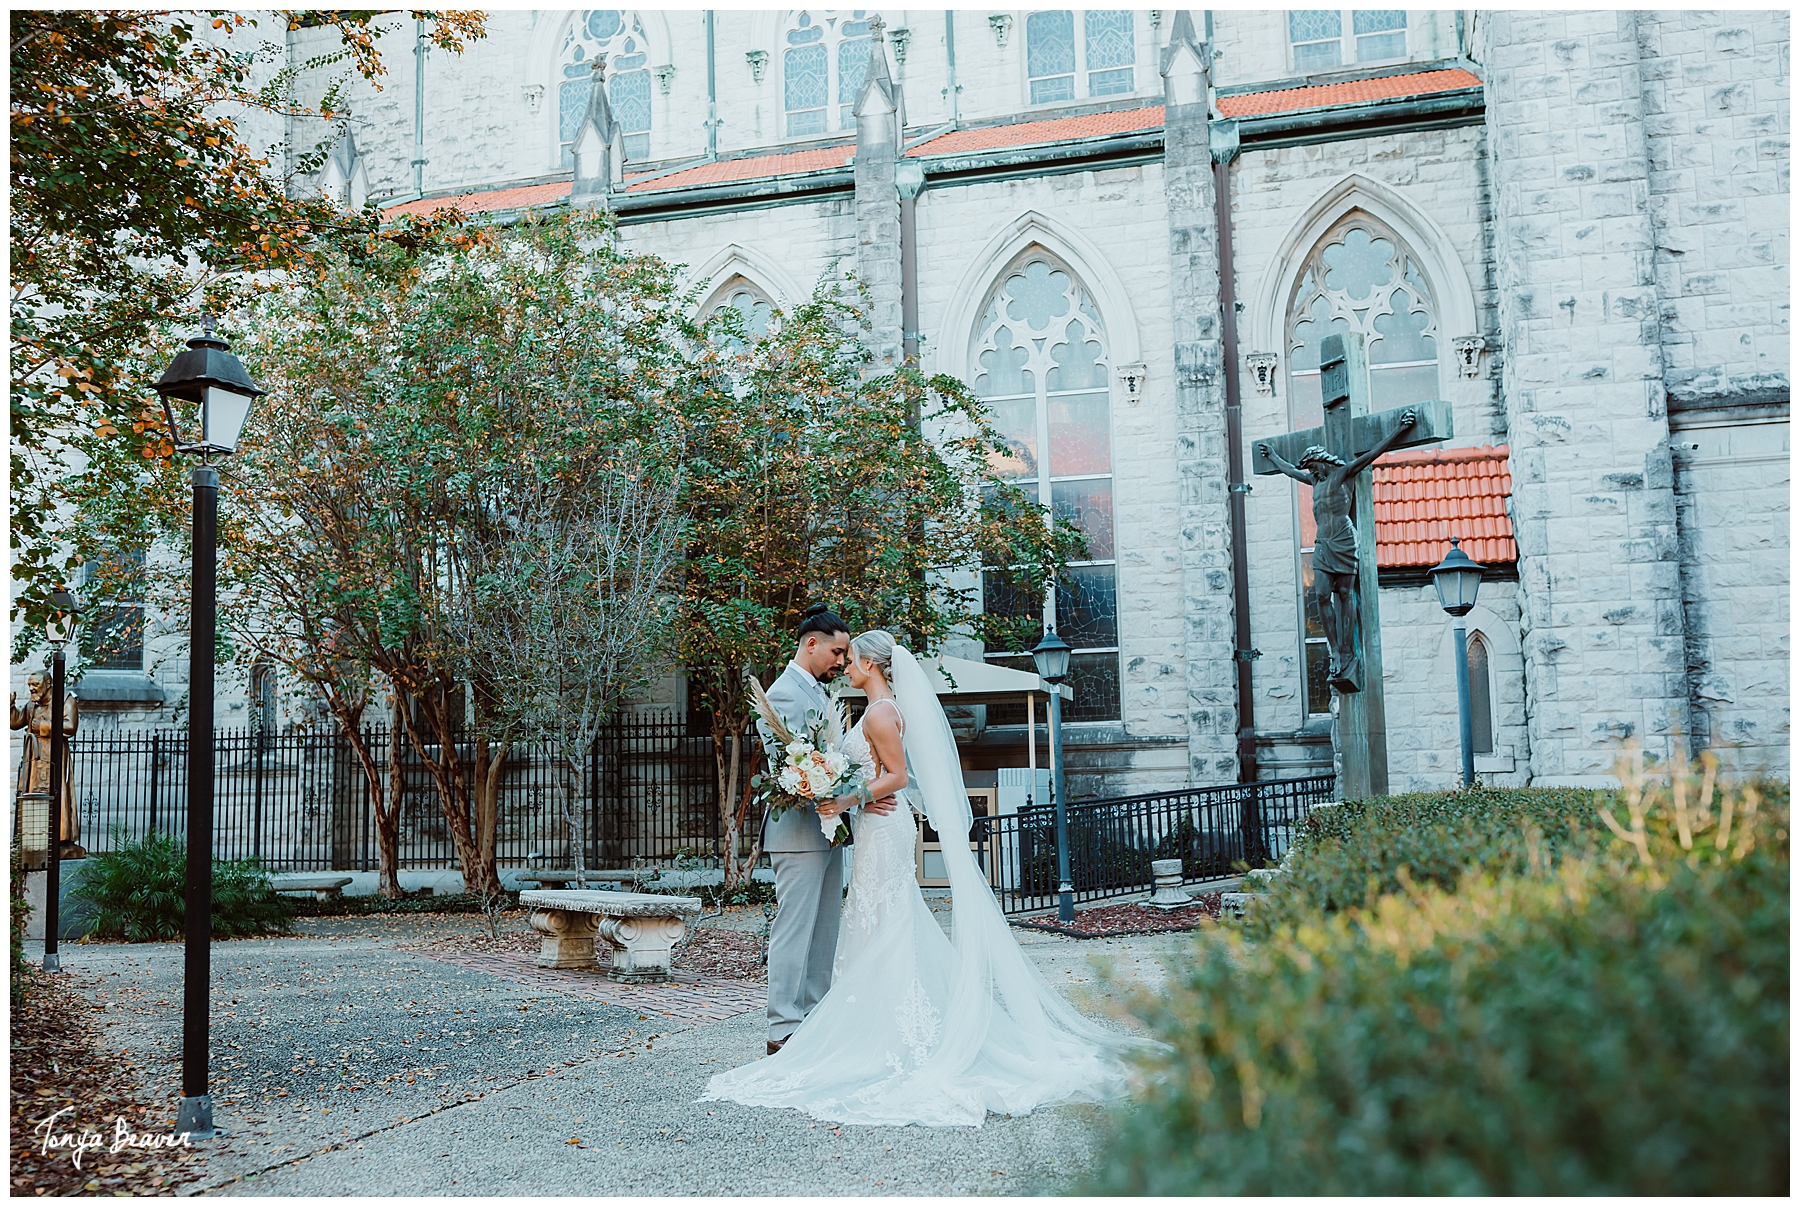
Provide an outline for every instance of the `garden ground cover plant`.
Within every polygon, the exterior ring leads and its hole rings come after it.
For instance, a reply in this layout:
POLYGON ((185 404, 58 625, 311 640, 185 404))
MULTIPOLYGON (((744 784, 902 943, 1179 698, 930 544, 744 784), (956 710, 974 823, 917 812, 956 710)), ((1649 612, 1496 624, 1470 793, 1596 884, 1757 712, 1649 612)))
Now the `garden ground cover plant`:
POLYGON ((1137 1004, 1140 1015, 1173 1049, 1146 1068, 1146 1091, 1123 1115, 1088 1189, 1115 1194, 1783 1194, 1788 1187, 1788 815, 1786 786, 1766 785, 1714 794, 1687 776, 1680 792, 1630 775, 1620 793, 1464 793, 1360 803, 1327 811, 1243 928, 1206 928, 1194 945, 1192 971, 1137 1004))

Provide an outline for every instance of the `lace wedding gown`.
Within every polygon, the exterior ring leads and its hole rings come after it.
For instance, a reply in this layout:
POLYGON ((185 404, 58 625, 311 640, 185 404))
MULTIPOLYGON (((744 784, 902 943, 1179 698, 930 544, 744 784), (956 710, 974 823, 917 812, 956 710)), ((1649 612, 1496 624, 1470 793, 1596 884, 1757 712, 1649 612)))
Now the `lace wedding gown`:
MULTIPOLYGON (((795 1108, 822 1120, 873 1125, 981 1125, 989 1111, 1017 1116, 1052 1101, 1111 1099, 1127 1091, 1121 1051, 1135 1041, 1081 1016, 1040 975, 1013 939, 989 887, 952 867, 954 943, 935 920, 915 881, 913 812, 904 806, 887 815, 856 815, 853 869, 843 915, 831 990, 776 1055, 712 1078, 703 1100, 729 1100, 749 1105, 795 1108)), ((844 748, 873 774, 876 762, 858 724, 844 748)), ((968 832, 966 794, 962 795, 962 832, 968 832)), ((955 818, 945 818, 939 833, 954 833, 955 818)), ((909 739, 908 764, 923 761, 909 739)), ((917 786, 909 785, 902 798, 917 799, 917 786)), ((960 769, 952 762, 957 791, 961 791, 960 769)), ((934 695, 928 706, 943 723, 934 695)))

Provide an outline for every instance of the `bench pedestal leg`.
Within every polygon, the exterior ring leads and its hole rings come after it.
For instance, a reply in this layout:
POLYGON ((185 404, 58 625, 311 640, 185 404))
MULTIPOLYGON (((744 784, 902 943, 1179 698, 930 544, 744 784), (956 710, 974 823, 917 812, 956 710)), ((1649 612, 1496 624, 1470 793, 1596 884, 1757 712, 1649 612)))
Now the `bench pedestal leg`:
POLYGON ((595 933, 612 948, 612 966, 607 972, 614 981, 669 981, 672 949, 685 933, 685 924, 681 917, 601 917, 595 933))
POLYGON ((540 953, 536 962, 540 968, 594 968, 596 963, 594 946, 597 920, 593 914, 555 909, 538 909, 530 917, 530 926, 543 936, 540 953))

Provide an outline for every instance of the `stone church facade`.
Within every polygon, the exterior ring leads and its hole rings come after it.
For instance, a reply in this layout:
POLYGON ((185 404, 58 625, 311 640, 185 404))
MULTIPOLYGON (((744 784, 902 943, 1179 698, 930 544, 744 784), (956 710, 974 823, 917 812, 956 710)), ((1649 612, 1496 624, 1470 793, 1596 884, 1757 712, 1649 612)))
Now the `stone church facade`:
MULTIPOLYGON (((1330 716, 1322 631, 1307 609, 1312 513, 1294 482, 1248 475, 1253 441, 1320 422, 1318 343, 1332 331, 1366 338, 1374 407, 1448 399, 1456 434, 1441 446, 1390 454, 1374 469, 1391 789, 1448 787, 1460 771, 1452 627, 1425 575, 1455 537, 1490 570, 1469 623, 1478 771, 1499 783, 1600 784, 1626 741, 1657 755, 1709 747, 1742 769, 1788 773, 1788 18, 1785 12, 654 10, 492 12, 488 37, 461 56, 413 53, 412 26, 387 36, 384 89, 352 92, 350 123, 316 186, 355 204, 373 196, 390 215, 456 206, 495 221, 570 204, 608 207, 626 244, 682 265, 709 307, 736 305, 761 324, 835 273, 866 284, 879 357, 957 375, 991 401, 1025 486, 1090 533, 1090 557, 1044 607, 1079 653, 1066 733, 1073 795, 1112 794, 1328 771, 1330 716)), ((1025 765, 1023 712, 990 707, 963 753, 971 770, 1025 765)))

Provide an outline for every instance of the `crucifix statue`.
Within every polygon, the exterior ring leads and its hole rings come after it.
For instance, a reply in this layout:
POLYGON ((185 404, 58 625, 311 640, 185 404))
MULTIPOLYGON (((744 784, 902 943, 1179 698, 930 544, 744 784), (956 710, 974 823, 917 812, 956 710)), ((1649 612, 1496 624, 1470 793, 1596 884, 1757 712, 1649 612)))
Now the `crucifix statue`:
POLYGON ((1312 487, 1316 526, 1312 592, 1331 653, 1329 680, 1338 704, 1334 740, 1341 765, 1340 792, 1346 800, 1388 792, 1372 480, 1368 467, 1388 450, 1437 442, 1453 436, 1450 403, 1438 400, 1370 414, 1368 406, 1369 382, 1363 335, 1347 333, 1327 336, 1320 346, 1324 425, 1260 441, 1254 446, 1253 471, 1259 474, 1282 473, 1312 487))

